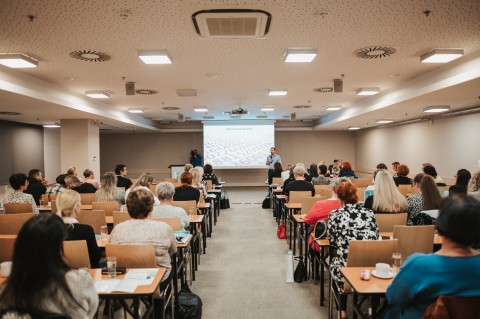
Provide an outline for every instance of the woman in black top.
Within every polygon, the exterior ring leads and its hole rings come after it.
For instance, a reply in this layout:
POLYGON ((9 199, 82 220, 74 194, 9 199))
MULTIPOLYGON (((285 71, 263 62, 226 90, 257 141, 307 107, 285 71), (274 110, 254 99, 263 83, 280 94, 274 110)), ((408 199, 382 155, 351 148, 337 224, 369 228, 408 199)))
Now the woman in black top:
POLYGON ((208 164, 207 163, 204 167, 203 181, 204 180, 211 180, 214 185, 218 185, 221 183, 219 183, 217 178, 213 172, 213 168, 212 165, 208 164))
POLYGON ((397 166, 396 177, 393 178, 395 183, 397 187, 400 185, 412 185, 413 183, 412 179, 409 178, 408 175, 410 171, 409 170, 408 166, 402 164, 397 166))
POLYGON ((198 202, 200 198, 200 192, 198 189, 191 186, 193 177, 191 173, 189 172, 183 172, 180 179, 182 185, 179 187, 175 187, 175 192, 173 198, 174 201, 182 201, 195 200, 198 204, 198 202))
POLYGON ((283 169, 281 163, 277 162, 274 165, 274 170, 270 177, 269 175, 268 182, 268 184, 271 185, 273 181, 273 178, 281 178, 282 173, 283 169))
POLYGON ((455 185, 450 186, 449 191, 449 196, 458 195, 465 195, 467 194, 467 190, 468 184, 471 178, 471 174, 468 170, 464 169, 460 169, 459 171, 458 169, 456 176, 455 175, 456 180, 455 185))
POLYGON ((98 268, 101 255, 100 251, 97 245, 95 234, 93 229, 90 225, 80 224, 75 215, 80 212, 81 199, 78 192, 71 190, 67 190, 57 195, 57 213, 63 220, 67 227, 68 233, 67 240, 86 240, 91 266, 93 268, 98 268))
POLYGON ((65 183, 67 188, 71 189, 79 193, 94 193, 98 190, 92 184, 88 183, 84 183, 77 178, 76 176, 72 175, 67 175, 65 178, 65 183))

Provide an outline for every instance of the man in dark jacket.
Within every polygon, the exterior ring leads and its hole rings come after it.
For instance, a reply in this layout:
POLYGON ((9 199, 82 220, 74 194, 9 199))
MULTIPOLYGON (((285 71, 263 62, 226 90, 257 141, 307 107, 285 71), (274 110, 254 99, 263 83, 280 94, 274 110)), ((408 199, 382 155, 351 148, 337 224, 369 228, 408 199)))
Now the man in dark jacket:
POLYGON ((36 205, 40 205, 40 199, 41 195, 46 193, 46 188, 45 184, 47 184, 47 180, 43 178, 41 170, 37 169, 32 169, 31 171, 30 169, 28 176, 28 180, 29 184, 27 188, 24 192, 32 195, 36 203, 36 205))
POLYGON ((115 173, 117 176, 117 187, 122 187, 126 190, 133 184, 131 180, 129 178, 123 177, 127 175, 128 171, 125 164, 117 164, 115 168, 115 173))

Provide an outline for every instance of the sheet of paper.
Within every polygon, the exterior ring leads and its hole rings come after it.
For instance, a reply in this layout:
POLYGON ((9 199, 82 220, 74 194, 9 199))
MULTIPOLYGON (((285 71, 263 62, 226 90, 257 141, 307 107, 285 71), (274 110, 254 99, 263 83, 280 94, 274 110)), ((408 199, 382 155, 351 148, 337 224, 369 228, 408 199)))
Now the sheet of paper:
POLYGON ((128 271, 124 278, 124 280, 134 281, 136 282, 138 286, 143 285, 148 285, 152 284, 156 275, 158 271, 158 268, 144 268, 140 269, 132 269, 128 271))

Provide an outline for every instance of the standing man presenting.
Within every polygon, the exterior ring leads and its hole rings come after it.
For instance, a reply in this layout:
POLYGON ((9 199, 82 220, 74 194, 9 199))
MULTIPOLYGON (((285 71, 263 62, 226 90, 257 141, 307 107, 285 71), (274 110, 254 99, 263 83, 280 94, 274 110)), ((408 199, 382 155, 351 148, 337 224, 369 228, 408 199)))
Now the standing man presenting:
POLYGON ((274 168, 274 164, 278 162, 279 163, 281 164, 281 157, 277 154, 276 153, 276 149, 275 147, 271 147, 270 150, 271 155, 267 156, 266 164, 268 167, 268 179, 270 179, 272 174, 273 174, 274 168))

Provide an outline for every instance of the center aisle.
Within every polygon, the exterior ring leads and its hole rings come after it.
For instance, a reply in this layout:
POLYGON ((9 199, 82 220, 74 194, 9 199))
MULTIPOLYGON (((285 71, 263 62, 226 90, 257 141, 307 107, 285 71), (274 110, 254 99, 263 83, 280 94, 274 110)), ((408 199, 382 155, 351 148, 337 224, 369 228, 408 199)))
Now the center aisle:
POLYGON ((203 319, 226 318, 286 318, 327 318, 327 308, 319 306, 319 286, 307 281, 302 284, 285 282, 285 258, 288 251, 287 241, 277 239, 276 234, 277 225, 270 210, 261 208, 261 203, 267 192, 264 187, 226 188, 231 202, 231 208, 222 211, 211 238, 207 238, 207 254, 201 256, 201 263, 196 274, 196 280, 191 287, 192 291, 200 296, 203 302, 203 319))

